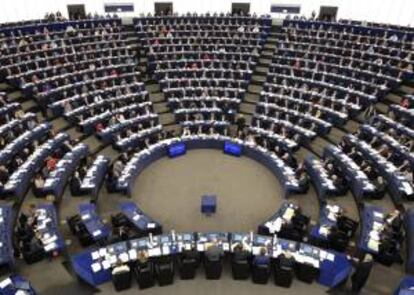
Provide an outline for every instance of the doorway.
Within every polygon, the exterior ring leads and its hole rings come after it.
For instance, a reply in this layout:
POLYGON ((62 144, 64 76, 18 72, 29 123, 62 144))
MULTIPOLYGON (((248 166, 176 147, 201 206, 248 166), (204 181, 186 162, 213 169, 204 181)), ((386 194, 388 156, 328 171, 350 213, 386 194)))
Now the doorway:
POLYGON ((335 21, 337 16, 338 8, 339 7, 329 6, 321 6, 320 9, 319 16, 319 20, 324 21, 335 21))
POLYGON ((68 13, 70 19, 84 19, 86 18, 85 5, 81 4, 78 4, 74 5, 67 5, 68 13))
POLYGON ((232 3, 232 14, 244 15, 248 15, 250 12, 250 3, 232 3))
POLYGON ((154 3, 155 7, 155 15, 172 15, 173 13, 173 3, 171 2, 156 2, 158 3, 154 3))

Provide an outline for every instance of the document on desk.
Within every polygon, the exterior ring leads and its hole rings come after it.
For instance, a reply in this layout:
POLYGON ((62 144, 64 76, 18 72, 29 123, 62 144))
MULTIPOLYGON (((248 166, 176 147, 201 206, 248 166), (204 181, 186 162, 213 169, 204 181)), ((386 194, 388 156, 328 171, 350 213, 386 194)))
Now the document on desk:
POLYGON ((109 261, 105 260, 102 262, 102 265, 105 270, 110 268, 111 264, 109 261))
POLYGON ((138 221, 141 217, 141 215, 137 214, 135 215, 134 215, 132 219, 135 221, 138 221))
POLYGON ((171 251, 170 252, 170 247, 167 245, 166 245, 162 247, 162 254, 165 255, 169 255, 171 251))
POLYGON ((101 230, 97 230, 93 232, 93 236, 95 237, 100 235, 102 232, 101 230))
POLYGON ((326 259, 332 262, 335 260, 335 255, 332 253, 327 253, 326 259))
POLYGON ((93 263, 91 266, 92 271, 95 273, 101 270, 101 266, 100 263, 96 262, 97 263, 93 263))
POLYGON ((404 192, 408 195, 412 195, 413 193, 413 187, 407 182, 403 182, 402 187, 403 185, 404 192))
POLYGON ((252 253, 254 256, 259 255, 262 248, 260 247, 254 247, 256 246, 252 247, 252 253))
POLYGON ((95 251, 91 253, 92 260, 98 260, 96 259, 100 258, 99 251, 95 251))
POLYGON ((373 213, 376 218, 382 219, 384 216, 384 214, 380 212, 375 212, 373 213))
POLYGON ((0 288, 3 289, 9 285, 13 284, 12 283, 12 280, 9 278, 6 279, 0 282, 0 288))
POLYGON ((48 252, 56 248, 57 246, 57 244, 56 243, 52 243, 50 244, 49 244, 45 246, 44 245, 44 249, 47 253, 48 252))
POLYGON ((230 245, 227 243, 223 243, 222 245, 223 251, 227 251, 226 252, 230 250, 230 245))
POLYGON ((320 250, 319 254, 321 259, 322 260, 328 259, 327 258, 327 253, 328 255, 327 251, 323 250, 320 250))
POLYGON ((81 219, 84 220, 86 220, 90 218, 90 214, 83 214, 82 216, 81 214, 81 219))
POLYGON ((137 250, 135 249, 131 249, 128 251, 129 259, 132 260, 136 260, 137 258, 137 250))
POLYGON ((205 250, 205 245, 203 244, 199 244, 201 243, 197 244, 197 251, 202 252, 206 251, 205 250))
POLYGON ((161 249, 158 247, 152 249, 148 249, 148 254, 150 257, 154 257, 161 256, 162 252, 161 254, 161 249))
POLYGON ((106 248, 103 248, 99 249, 99 255, 102 257, 106 256, 107 252, 107 249, 106 248))

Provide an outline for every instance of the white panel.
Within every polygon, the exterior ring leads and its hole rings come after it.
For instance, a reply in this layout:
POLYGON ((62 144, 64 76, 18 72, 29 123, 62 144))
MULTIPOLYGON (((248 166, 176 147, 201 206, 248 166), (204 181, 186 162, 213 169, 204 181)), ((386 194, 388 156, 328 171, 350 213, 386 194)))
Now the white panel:
POLYGON ((197 12, 201 13, 210 12, 230 12, 232 2, 250 2, 251 11, 260 14, 269 14, 271 4, 297 4, 301 5, 301 15, 310 16, 313 10, 318 13, 321 5, 332 6, 338 6, 338 17, 359 20, 364 20, 391 23, 403 25, 414 25, 414 0, 37 0, 2 0, 2 8, 0 11, 0 22, 34 19, 43 17, 46 12, 55 12, 59 10, 63 15, 67 16, 67 4, 84 4, 86 12, 104 14, 104 2, 130 2, 134 3, 135 13, 131 14, 123 14, 120 16, 129 16, 138 15, 141 13, 154 13, 154 1, 165 2, 169 1, 173 2, 174 11, 179 13, 192 12, 197 12))

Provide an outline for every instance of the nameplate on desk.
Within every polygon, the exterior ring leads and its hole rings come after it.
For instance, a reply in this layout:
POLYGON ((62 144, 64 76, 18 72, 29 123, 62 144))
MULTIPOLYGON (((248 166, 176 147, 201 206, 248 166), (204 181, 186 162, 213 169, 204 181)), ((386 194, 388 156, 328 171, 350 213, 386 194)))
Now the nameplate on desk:
POLYGON ((224 153, 236 156, 240 156, 242 152, 242 148, 240 145, 227 141, 224 144, 224 153))
POLYGON ((170 158, 178 157, 179 156, 184 155, 186 152, 186 145, 183 143, 175 143, 177 144, 173 144, 168 147, 168 154, 170 158))

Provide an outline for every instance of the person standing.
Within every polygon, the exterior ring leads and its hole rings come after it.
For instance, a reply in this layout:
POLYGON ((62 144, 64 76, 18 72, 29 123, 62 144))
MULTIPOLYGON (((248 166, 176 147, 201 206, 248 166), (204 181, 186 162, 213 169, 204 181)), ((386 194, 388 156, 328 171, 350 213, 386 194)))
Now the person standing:
POLYGON ((352 286, 352 292, 356 293, 357 294, 359 293, 366 283, 369 277, 371 270, 373 266, 373 258, 371 254, 366 254, 364 258, 356 264, 355 271, 351 278, 352 286))

